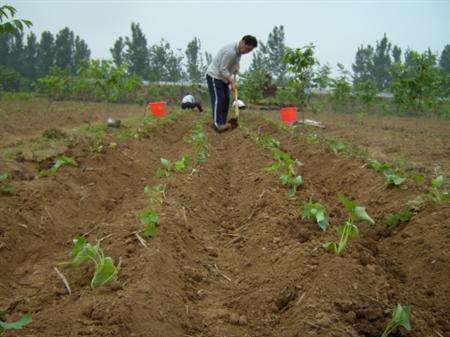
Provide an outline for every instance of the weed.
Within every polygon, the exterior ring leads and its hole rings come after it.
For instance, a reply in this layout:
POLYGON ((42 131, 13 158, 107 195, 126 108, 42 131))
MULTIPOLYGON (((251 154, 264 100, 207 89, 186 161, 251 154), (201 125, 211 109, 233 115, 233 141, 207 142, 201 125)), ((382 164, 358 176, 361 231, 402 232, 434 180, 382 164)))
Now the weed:
POLYGON ((6 173, 0 174, 0 194, 11 194, 13 187, 9 182, 11 180, 11 176, 9 172, 4 172, 6 173))

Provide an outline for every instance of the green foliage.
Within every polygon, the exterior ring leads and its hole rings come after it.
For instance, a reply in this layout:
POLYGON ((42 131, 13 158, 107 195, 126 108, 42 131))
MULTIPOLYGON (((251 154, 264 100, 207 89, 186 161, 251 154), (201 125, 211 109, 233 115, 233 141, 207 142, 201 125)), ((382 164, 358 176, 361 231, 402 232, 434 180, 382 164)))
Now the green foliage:
POLYGON ((325 206, 319 203, 314 202, 312 201, 308 201, 310 202, 304 204, 303 206, 302 213, 302 219, 306 219, 310 220, 314 219, 321 229, 325 231, 328 228, 329 224, 329 219, 325 206))
POLYGON ((183 171, 187 169, 189 164, 189 160, 190 158, 188 154, 184 154, 181 160, 176 161, 174 166, 176 171, 178 172, 183 171))
POLYGON ((204 69, 204 65, 201 50, 201 44, 200 40, 196 37, 191 41, 189 42, 185 51, 186 57, 186 67, 188 78, 192 83, 200 83, 203 79, 204 69))
POLYGON ((159 184, 152 186, 146 185, 144 188, 144 194, 149 198, 151 203, 158 203, 162 204, 166 196, 165 193, 165 185, 159 184))
POLYGON ((306 103, 307 99, 307 88, 312 88, 316 85, 314 82, 315 74, 314 67, 318 62, 314 55, 314 49, 315 47, 312 43, 304 47, 292 49, 287 48, 284 58, 285 63, 286 62, 288 71, 291 73, 290 84, 296 96, 299 98, 302 105, 306 103))
POLYGON ((188 143, 193 144, 196 155, 196 160, 197 164, 203 164, 207 158, 209 154, 208 149, 208 142, 206 134, 203 129, 203 125, 204 121, 203 118, 193 126, 189 135, 184 137, 184 141, 188 143))
POLYGON ((357 226, 353 224, 352 220, 348 220, 345 224, 338 227, 338 231, 341 235, 339 242, 332 241, 324 244, 323 243, 323 247, 328 250, 332 250, 336 255, 340 255, 347 245, 347 243, 349 238, 355 238, 359 236, 359 230, 357 226))
POLYGON ((96 245, 92 245, 82 236, 77 236, 74 240, 74 247, 71 254, 73 258, 72 262, 69 264, 73 267, 77 267, 86 262, 91 261, 95 263, 95 270, 94 275, 91 281, 91 288, 96 288, 104 285, 114 280, 119 272, 120 267, 115 265, 111 257, 105 257, 103 251, 100 246, 100 241, 96 245))
POLYGON ((266 71, 262 69, 257 69, 252 71, 248 71, 240 75, 239 81, 240 91, 239 90, 240 97, 249 102, 255 102, 263 98, 264 90, 269 86, 269 81, 266 75, 266 71))
POLYGON ((370 111, 372 107, 378 93, 378 90, 376 84, 373 80, 370 79, 363 82, 359 82, 354 85, 353 88, 354 93, 357 98, 364 104, 366 109, 370 111))
POLYGON ((450 202, 450 195, 448 191, 444 189, 444 177, 445 176, 441 175, 432 180, 430 185, 426 193, 426 198, 432 202, 439 204, 445 202, 450 202))
POLYGON ((385 163, 381 164, 378 160, 374 159, 369 159, 368 162, 370 166, 371 167, 378 172, 380 172, 384 174, 387 180, 388 184, 388 185, 395 186, 399 186, 405 182, 406 178, 404 174, 397 169, 395 170, 393 169, 391 164, 387 163, 385 163))
POLYGON ((390 321, 388 323, 381 337, 386 337, 396 328, 400 326, 404 328, 408 331, 411 331, 411 325, 410 320, 411 314, 411 310, 409 306, 403 306, 399 303, 392 311, 392 317, 390 321))
POLYGON ((272 150, 272 152, 276 161, 266 170, 271 171, 276 170, 280 171, 280 179, 282 186, 288 187, 288 196, 293 197, 297 190, 298 186, 303 185, 303 180, 301 176, 297 174, 297 168, 300 164, 300 162, 293 158, 289 153, 282 151, 275 146, 272 150))
POLYGON ((437 56, 428 52, 420 54, 411 50, 408 54, 408 61, 403 64, 396 64, 393 69, 392 74, 392 86, 393 100, 399 110, 412 113, 422 113, 428 110, 436 112, 450 94, 448 87, 449 79, 449 75, 445 74, 440 68, 436 67, 437 56))
POLYGON ((156 227, 159 223, 159 216, 157 212, 158 211, 153 210, 151 211, 145 210, 140 214, 140 218, 141 224, 146 226, 146 227, 142 233, 146 236, 155 237, 157 234, 157 227, 156 227))
POLYGON ((13 6, 9 5, 2 5, 0 8, 0 34, 9 33, 18 33, 23 31, 26 27, 30 27, 33 25, 31 21, 22 19, 16 19, 14 18, 17 12, 17 11, 13 6))
POLYGON ((402 210, 389 216, 386 222, 387 227, 392 228, 393 228, 397 227, 400 223, 404 223, 409 222, 409 221, 413 215, 413 213, 411 209, 410 208, 406 208, 402 210))
POLYGON ((0 334, 2 334, 2 331, 7 330, 18 330, 22 328, 24 326, 32 322, 32 313, 30 309, 27 314, 23 315, 18 321, 11 323, 0 321, 0 334))
POLYGON ((346 112, 349 108, 350 101, 351 97, 351 85, 348 78, 348 71, 344 69, 343 65, 339 64, 338 63, 338 67, 341 74, 337 79, 332 79, 331 84, 331 94, 330 98, 332 103, 332 107, 333 111, 338 112, 346 112))
POLYGON ((376 223, 374 221, 367 213, 365 207, 359 206, 358 205, 355 201, 352 201, 341 194, 337 194, 339 199, 344 205, 347 209, 350 214, 350 217, 352 221, 365 221, 372 225, 376 223))
POLYGON ((78 165, 76 161, 72 158, 64 155, 61 155, 55 162, 53 166, 49 169, 40 171, 38 175, 40 177, 47 177, 52 175, 58 171, 60 167, 65 166, 71 166, 75 167, 78 165))
POLYGON ((5 172, 2 174, 0 174, 0 194, 11 194, 13 187, 9 182, 11 180, 11 176, 9 172, 5 172))
POLYGON ((172 169, 172 165, 170 161, 169 160, 164 158, 160 158, 160 159, 162 166, 163 167, 158 168, 155 174, 155 177, 158 178, 166 177, 170 176, 170 173, 172 169))

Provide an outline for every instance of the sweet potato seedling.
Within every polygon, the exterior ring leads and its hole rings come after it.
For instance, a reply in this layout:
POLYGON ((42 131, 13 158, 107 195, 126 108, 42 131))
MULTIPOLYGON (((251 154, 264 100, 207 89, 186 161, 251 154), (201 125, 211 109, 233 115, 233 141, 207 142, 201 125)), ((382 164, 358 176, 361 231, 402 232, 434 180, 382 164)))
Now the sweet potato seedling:
POLYGON ((58 171, 62 166, 71 166, 76 167, 78 166, 77 162, 73 158, 63 155, 62 154, 55 162, 53 166, 49 169, 40 171, 38 175, 40 177, 47 177, 52 175, 58 171))
POLYGON ((388 227, 392 229, 395 228, 401 223, 405 223, 409 221, 413 215, 412 209, 406 208, 396 213, 391 214, 386 221, 387 228, 388 227))
POLYGON ((178 172, 183 171, 188 168, 189 164, 189 160, 190 158, 188 154, 184 154, 181 160, 176 161, 174 166, 176 171, 178 172))
POLYGON ((403 306, 399 303, 396 308, 392 310, 392 317, 390 321, 388 323, 381 337, 386 337, 396 328, 400 326, 404 328, 408 331, 411 331, 411 327, 410 318, 411 311, 409 306, 403 306))
POLYGON ((316 203, 312 201, 308 201, 310 202, 304 204, 302 210, 302 219, 313 220, 315 220, 321 229, 325 231, 328 228, 329 224, 329 219, 325 206, 319 203, 316 203))
POLYGON ((369 159, 368 164, 375 170, 384 174, 388 183, 388 185, 395 186, 399 186, 405 182, 406 178, 403 173, 397 171, 400 171, 398 170, 394 170, 391 165, 392 164, 386 163, 381 164, 378 160, 374 159, 369 159))
POLYGON ((143 234, 146 236, 155 237, 157 234, 157 226, 159 222, 159 216, 156 210, 150 210, 152 211, 145 210, 140 214, 140 218, 141 224, 145 225, 147 227, 143 230, 143 234))
POLYGON ((144 188, 144 194, 149 198, 151 203, 158 203, 162 204, 166 196, 165 194, 165 190, 166 186, 161 184, 159 184, 152 186, 146 185, 144 188))
POLYGON ((359 206, 358 206, 356 202, 350 200, 343 195, 338 193, 338 197, 341 202, 342 202, 349 212, 351 217, 352 221, 365 221, 372 225, 376 223, 374 221, 367 213, 365 207, 359 206))
POLYGON ((163 167, 158 168, 155 174, 155 177, 159 179, 159 178, 166 177, 170 176, 170 173, 172 169, 172 165, 170 161, 169 160, 164 158, 160 158, 160 159, 162 166, 163 167))
POLYGON ((287 186, 289 188, 288 192, 288 196, 291 197, 295 196, 298 186, 302 185, 303 184, 303 180, 301 176, 299 175, 297 176, 287 173, 280 175, 280 180, 283 186, 287 186))
POLYGON ((11 180, 11 176, 9 172, 6 172, 0 175, 0 193, 3 194, 11 194, 13 187, 9 182, 11 180))
POLYGON ((115 265, 113 259, 109 257, 105 257, 98 241, 96 245, 92 245, 82 236, 77 236, 74 240, 74 247, 71 254, 73 259, 70 265, 76 267, 88 261, 93 261, 95 265, 95 272, 91 282, 91 288, 96 288, 104 285, 115 279, 119 271, 120 267, 115 265))
POLYGON ((323 244, 323 247, 328 250, 333 250, 336 255, 340 255, 340 254, 345 248, 350 237, 355 238, 359 236, 359 230, 357 226, 353 224, 351 220, 349 220, 343 225, 339 226, 337 230, 341 235, 339 242, 332 241, 327 243, 323 244))
POLYGON ((24 326, 32 322, 32 312, 28 310, 28 313, 21 317, 18 321, 10 323, 4 322, 0 320, 0 335, 2 335, 4 330, 18 330, 22 328, 24 326))
POLYGON ((448 191, 444 190, 443 189, 444 182, 444 178, 442 174, 431 181, 431 183, 426 193, 426 195, 427 199, 435 203, 450 202, 450 195, 448 191))

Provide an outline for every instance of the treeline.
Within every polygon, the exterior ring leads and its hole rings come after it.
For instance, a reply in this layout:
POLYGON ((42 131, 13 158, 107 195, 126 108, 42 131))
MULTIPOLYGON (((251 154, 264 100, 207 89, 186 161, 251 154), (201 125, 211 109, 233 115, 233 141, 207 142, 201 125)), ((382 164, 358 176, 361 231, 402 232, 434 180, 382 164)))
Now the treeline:
MULTIPOLYGON (((32 31, 25 36, 23 32, 7 33, 0 34, 0 89, 7 90, 31 90, 36 80, 51 75, 63 73, 67 76, 78 74, 79 70, 90 60, 91 52, 86 42, 67 27, 55 35, 48 31, 42 33, 39 40, 32 31)), ((131 23, 131 36, 121 37, 117 39, 110 50, 112 59, 116 67, 125 67, 128 74, 152 82, 163 81, 172 82, 189 81, 196 83, 203 81, 203 77, 207 66, 212 58, 209 53, 201 51, 201 43, 198 37, 189 42, 185 50, 174 50, 167 41, 163 39, 155 45, 148 45, 146 38, 138 23, 131 23)))

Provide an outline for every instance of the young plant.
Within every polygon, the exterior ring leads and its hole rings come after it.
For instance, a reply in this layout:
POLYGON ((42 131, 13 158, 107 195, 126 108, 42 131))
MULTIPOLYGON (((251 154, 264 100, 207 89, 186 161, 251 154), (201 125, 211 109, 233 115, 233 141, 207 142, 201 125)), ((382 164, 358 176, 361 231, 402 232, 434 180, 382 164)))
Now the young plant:
POLYGON ((388 227, 392 229, 396 227, 401 223, 405 223, 409 221, 413 215, 413 212, 408 208, 406 208, 396 213, 390 215, 386 221, 387 228, 388 227))
POLYGON ((170 176, 170 171, 172 170, 172 166, 171 162, 167 159, 163 158, 159 159, 161 160, 162 167, 158 168, 155 174, 155 177, 158 178, 166 177, 170 176))
POLYGON ((157 234, 157 227, 156 227, 159 223, 159 216, 156 210, 148 211, 149 210, 145 210, 140 214, 140 218, 141 224, 145 225, 146 227, 142 233, 146 236, 155 237, 157 234))
POLYGON ((31 309, 28 313, 21 317, 18 321, 11 323, 4 322, 0 320, 0 335, 2 334, 4 330, 18 330, 22 328, 24 326, 32 322, 32 314, 31 309))
POLYGON ((428 199, 435 203, 450 202, 450 197, 449 192, 442 189, 442 188, 444 184, 444 177, 441 175, 432 180, 431 184, 428 189, 426 195, 428 199))
POLYGON ((175 164, 175 170, 178 172, 182 171, 188 168, 190 158, 188 154, 184 154, 181 160, 176 161, 175 164))
POLYGON ((52 175, 58 171, 60 167, 65 166, 70 166, 77 167, 77 163, 73 158, 63 155, 62 154, 55 162, 53 166, 49 169, 40 171, 38 175, 40 177, 47 177, 52 175))
POLYGON ((291 197, 295 196, 298 186, 302 185, 303 184, 303 180, 301 176, 300 175, 296 176, 291 175, 287 173, 280 175, 280 179, 283 186, 288 186, 289 188, 288 192, 288 196, 291 197))
POLYGON ((396 328, 400 326, 404 327, 407 331, 411 331, 411 326, 410 322, 411 310, 409 306, 403 306, 399 303, 396 308, 392 310, 392 317, 390 321, 388 323, 381 337, 386 337, 396 328))
POLYGON ((355 238, 359 236, 359 230, 357 226, 353 224, 351 220, 347 220, 345 224, 338 227, 338 231, 341 235, 339 242, 332 241, 327 243, 323 244, 323 247, 328 250, 333 250, 336 255, 340 255, 340 254, 345 248, 350 237, 355 238))
POLYGON ((339 193, 338 197, 341 202, 342 202, 349 212, 350 213, 350 217, 352 221, 365 221, 372 225, 376 223, 374 221, 367 213, 365 207, 359 206, 358 206, 356 202, 350 200, 343 195, 339 193))
POLYGON ((77 236, 74 240, 74 247, 71 254, 73 259, 70 265, 76 267, 88 261, 93 261, 95 264, 95 272, 91 282, 91 288, 96 288, 104 285, 115 279, 120 269, 120 266, 115 266, 113 259, 109 257, 105 257, 98 241, 96 245, 92 245, 82 236, 77 236))
POLYGON ((9 172, 6 172, 0 175, 0 194, 9 194, 12 192, 13 188, 13 186, 8 182, 11 180, 11 176, 9 172))
POLYGON ((146 185, 144 188, 144 194, 149 198, 151 203, 158 203, 162 204, 166 196, 165 193, 165 185, 159 184, 152 186, 146 185))
POLYGON ((375 170, 384 174, 387 180, 389 185, 394 186, 399 186, 405 182, 406 178, 403 173, 395 172, 399 170, 394 170, 389 163, 385 163, 381 164, 378 160, 374 159, 369 159, 369 165, 375 170))
POLYGON ((316 203, 312 201, 308 201, 310 202, 304 204, 303 206, 302 215, 302 219, 313 220, 315 220, 321 229, 325 231, 328 228, 329 224, 329 219, 325 206, 319 203, 316 203))

